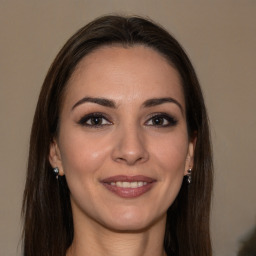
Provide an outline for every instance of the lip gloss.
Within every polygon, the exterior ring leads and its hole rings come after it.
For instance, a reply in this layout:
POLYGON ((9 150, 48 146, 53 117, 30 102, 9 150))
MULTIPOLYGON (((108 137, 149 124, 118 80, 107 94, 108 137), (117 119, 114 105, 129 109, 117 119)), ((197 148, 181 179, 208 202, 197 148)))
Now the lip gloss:
POLYGON ((151 189, 156 181, 156 180, 146 176, 139 175, 135 176, 131 176, 119 175, 118 176, 114 176, 104 179, 101 181, 104 186, 110 191, 123 198, 134 198, 138 197, 142 195, 151 189))

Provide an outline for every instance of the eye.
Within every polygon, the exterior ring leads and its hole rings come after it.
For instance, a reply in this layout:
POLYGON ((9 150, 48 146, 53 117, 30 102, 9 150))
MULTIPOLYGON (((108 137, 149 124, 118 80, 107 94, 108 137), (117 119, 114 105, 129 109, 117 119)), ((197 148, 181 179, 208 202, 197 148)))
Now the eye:
POLYGON ((78 123, 81 125, 91 127, 93 128, 94 127, 98 128, 106 125, 110 125, 112 123, 101 113, 92 113, 87 115, 86 115, 80 119, 78 123))
POLYGON ((177 120, 173 117, 167 114, 163 114, 159 113, 161 114, 154 114, 146 123, 146 125, 150 126, 161 127, 166 127, 175 126, 177 124, 177 120))

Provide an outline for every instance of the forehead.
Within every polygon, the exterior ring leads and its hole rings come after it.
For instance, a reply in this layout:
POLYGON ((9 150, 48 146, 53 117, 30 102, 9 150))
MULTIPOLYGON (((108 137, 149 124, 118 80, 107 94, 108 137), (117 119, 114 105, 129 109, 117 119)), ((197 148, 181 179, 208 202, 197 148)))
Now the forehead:
POLYGON ((83 58, 77 66, 68 83, 64 97, 64 102, 74 101, 86 96, 107 97, 122 101, 126 96, 135 99, 136 95, 140 98, 148 98, 169 96, 177 98, 184 105, 184 99, 180 76, 177 70, 159 53, 154 49, 141 45, 137 45, 125 48, 121 46, 104 46, 94 51, 83 58))

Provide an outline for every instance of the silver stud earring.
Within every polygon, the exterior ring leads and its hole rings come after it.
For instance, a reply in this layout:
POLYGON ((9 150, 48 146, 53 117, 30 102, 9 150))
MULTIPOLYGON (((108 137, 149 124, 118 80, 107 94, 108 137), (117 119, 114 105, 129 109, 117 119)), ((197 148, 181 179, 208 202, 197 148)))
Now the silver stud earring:
POLYGON ((191 175, 192 171, 191 167, 188 171, 188 174, 185 176, 187 176, 187 180, 188 184, 191 184, 192 179, 191 175))
POLYGON ((53 171, 56 176, 56 179, 58 179, 59 173, 59 169, 60 168, 56 167, 52 169, 54 170, 53 171))

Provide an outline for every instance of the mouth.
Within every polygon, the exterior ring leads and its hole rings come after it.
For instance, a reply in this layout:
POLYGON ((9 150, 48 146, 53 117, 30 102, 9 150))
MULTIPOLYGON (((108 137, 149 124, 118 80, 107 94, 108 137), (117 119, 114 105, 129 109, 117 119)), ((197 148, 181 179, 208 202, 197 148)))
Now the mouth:
POLYGON ((123 198, 133 198, 138 197, 149 191, 153 186, 156 181, 156 180, 149 177, 140 175, 136 176, 130 176, 118 175, 120 176, 115 176, 104 179, 101 182, 108 190, 119 196, 123 198))

